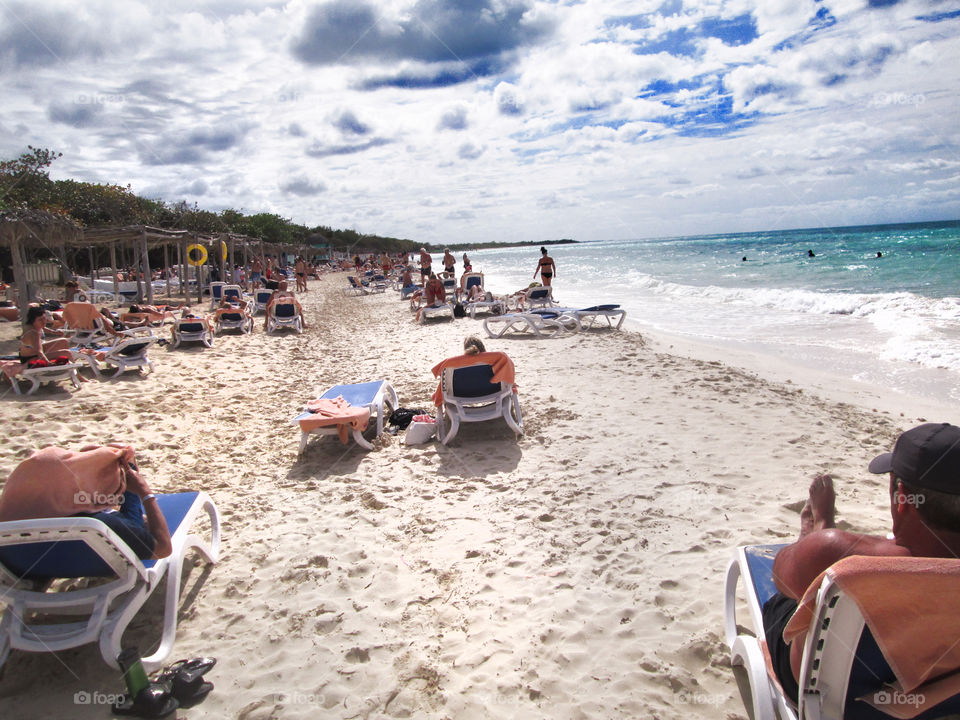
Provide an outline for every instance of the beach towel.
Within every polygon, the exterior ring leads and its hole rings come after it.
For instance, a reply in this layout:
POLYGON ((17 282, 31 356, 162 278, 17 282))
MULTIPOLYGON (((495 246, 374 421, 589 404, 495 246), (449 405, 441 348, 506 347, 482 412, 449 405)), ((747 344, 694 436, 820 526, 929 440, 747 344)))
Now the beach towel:
POLYGON ((348 443, 350 428, 360 431, 366 429, 370 416, 369 408, 350 405, 341 395, 334 399, 319 399, 310 401, 304 409, 312 414, 310 416, 299 420, 300 429, 304 432, 309 432, 315 428, 337 426, 338 436, 343 444, 348 443))
POLYGON ((97 321, 103 319, 96 307, 92 303, 72 302, 66 304, 63 311, 63 320, 70 328, 77 329, 91 330, 99 327, 97 321))
MULTIPOLYGON (((931 558, 854 556, 843 559, 823 573, 811 584, 783 633, 786 643, 802 642, 812 620, 819 587, 825 574, 829 572, 840 589, 856 602, 872 634, 898 681, 897 693, 911 701, 903 705, 884 704, 879 709, 898 718, 911 718, 960 691, 960 615, 956 610, 956 599, 960 590, 960 560, 931 558)), ((873 695, 863 698, 872 704, 873 695)))
POLYGON ((121 504, 125 483, 119 464, 133 457, 132 448, 99 447, 89 451, 77 452, 55 447, 47 447, 36 452, 18 465, 8 478, 0 496, 0 521, 53 517, 64 517, 81 512, 95 513, 121 504))
MULTIPOLYGON (((497 351, 489 351, 473 355, 463 355, 447 358, 432 368, 432 372, 435 377, 440 377, 444 369, 465 367, 478 364, 490 364, 493 370, 492 383, 506 382, 514 385, 514 392, 516 392, 515 377, 515 368, 513 362, 505 353, 497 351)), ((432 397, 435 406, 439 407, 442 403, 442 384, 438 384, 437 388, 432 397)))

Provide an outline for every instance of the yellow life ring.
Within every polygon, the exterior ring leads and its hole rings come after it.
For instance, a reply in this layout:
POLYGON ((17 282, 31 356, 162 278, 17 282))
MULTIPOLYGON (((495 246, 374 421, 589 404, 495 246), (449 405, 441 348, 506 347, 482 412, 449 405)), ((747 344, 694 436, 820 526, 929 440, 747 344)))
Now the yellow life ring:
POLYGON ((206 263, 208 256, 206 248, 198 244, 193 244, 187 247, 187 262, 192 266, 200 266, 206 263))
POLYGON ((225 241, 221 241, 221 247, 222 257, 225 262, 228 258, 228 247, 225 241))

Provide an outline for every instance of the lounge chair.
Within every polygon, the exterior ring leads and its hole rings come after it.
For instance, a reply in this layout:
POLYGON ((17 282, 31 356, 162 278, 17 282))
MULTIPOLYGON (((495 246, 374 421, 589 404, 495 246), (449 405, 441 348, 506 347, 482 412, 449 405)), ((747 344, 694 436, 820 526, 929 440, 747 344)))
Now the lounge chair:
POLYGON ((622 309, 616 304, 606 304, 593 306, 572 311, 574 315, 577 319, 581 329, 594 327, 597 319, 602 317, 606 319, 608 328, 614 328, 614 318, 617 320, 615 329, 620 329, 626 317, 626 311, 622 309))
POLYGON ((272 332, 278 329, 288 328, 296 330, 298 334, 303 332, 303 323, 295 304, 291 302, 278 302, 270 307, 268 311, 266 329, 268 333, 272 332))
POLYGON ((569 324, 569 319, 557 313, 542 311, 544 312, 514 312, 485 318, 483 324, 484 330, 490 338, 500 338, 508 334, 533 335, 537 337, 551 337, 561 334, 565 331, 565 324, 569 324))
POLYGON ((529 309, 549 307, 555 304, 552 294, 552 286, 542 286, 540 287, 532 287, 527 289, 524 295, 523 302, 525 308, 529 309))
POLYGON ((222 300, 226 300, 233 303, 237 302, 243 299, 243 291, 241 286, 233 284, 234 285, 224 285, 221 290, 222 296, 222 300))
POLYGON ((159 340, 149 328, 140 328, 121 332, 112 346, 94 355, 83 353, 72 353, 75 360, 85 360, 98 378, 103 377, 104 371, 114 367, 114 371, 110 378, 117 378, 129 368, 134 367, 139 369, 146 368, 152 372, 153 366, 147 355, 151 346, 159 340))
POLYGON ((440 377, 439 395, 435 393, 434 401, 438 408, 438 437, 442 444, 447 444, 457 435, 461 422, 479 422, 503 418, 511 429, 518 435, 523 434, 522 414, 513 380, 514 374, 513 362, 502 352, 488 352, 475 356, 460 356, 446 360, 433 368, 434 375, 440 377))
POLYGON ((253 314, 255 315, 261 311, 266 312, 267 305, 272 295, 272 290, 255 290, 254 297, 253 314))
POLYGON ((187 552, 195 547, 209 563, 217 560, 220 538, 219 516, 211 498, 201 491, 156 496, 171 533, 172 553, 165 559, 141 561, 108 527, 95 518, 81 517, 23 520, 0 523, 0 594, 7 606, 0 622, 0 666, 5 662, 12 648, 32 652, 56 652, 98 641, 103 660, 114 669, 125 629, 159 584, 166 577, 163 626, 159 648, 141 661, 148 673, 159 667, 170 653, 175 638, 182 569, 187 552), (91 586, 52 588, 54 579, 103 578, 104 583, 91 586), (208 543, 190 529, 199 514, 206 513, 211 524, 208 543), (64 616, 79 616, 76 622, 49 622, 64 616))
POLYGON ((254 323, 252 316, 245 308, 238 308, 235 310, 219 312, 216 319, 214 331, 216 335, 220 335, 225 330, 238 329, 244 334, 248 334, 253 331, 254 323))
POLYGON ((70 302, 65 305, 63 311, 64 331, 72 343, 79 346, 88 346, 111 340, 111 336, 105 329, 103 317, 92 303, 70 302))
POLYGON ((79 388, 80 384, 77 372, 84 366, 74 362, 64 364, 50 365, 45 367, 31 368, 25 364, 21 364, 17 367, 11 366, 9 371, 5 368, 4 373, 10 381, 16 395, 31 395, 43 384, 65 380, 69 380, 75 388, 79 388), (25 391, 21 390, 20 381, 30 382, 30 387, 25 391))
POLYGON ((221 303, 223 295, 223 287, 227 284, 219 281, 210 282, 211 308, 215 308, 221 303))
POLYGON ((178 348, 182 342, 201 342, 208 347, 213 348, 213 334, 206 320, 199 318, 183 318, 175 320, 173 328, 173 339, 172 348, 178 348))
MULTIPOLYGON (((390 383, 385 380, 334 386, 320 395, 320 400, 334 400, 341 397, 351 406, 366 408, 370 414, 377 412, 377 437, 383 433, 384 416, 384 405, 390 407, 392 411, 398 407, 397 395, 390 383)), ((305 412, 294 418, 293 422, 301 427, 301 440, 298 454, 303 454, 310 434, 337 434, 341 432, 338 427, 341 423, 332 423, 326 426, 318 426, 315 422, 315 413, 305 412)), ((351 434, 356 443, 368 450, 373 450, 373 445, 362 436, 362 430, 353 428, 351 434)))
POLYGON ((345 289, 355 295, 364 295, 369 294, 372 292, 367 281, 361 281, 353 276, 347 276, 349 287, 345 289))
MULTIPOLYGON (((937 696, 936 681, 946 667, 939 667, 920 685, 894 686, 903 679, 903 667, 895 674, 888 659, 889 636, 879 644, 866 618, 891 617, 901 626, 902 638, 916 632, 925 621, 937 628, 945 615, 955 614, 955 599, 960 591, 960 560, 933 560, 925 558, 847 558, 830 567, 816 590, 816 602, 805 642, 801 669, 799 703, 787 696, 770 668, 762 621, 762 607, 776 591, 772 574, 773 562, 782 545, 738 547, 728 567, 725 588, 725 634, 733 665, 744 665, 749 683, 755 720, 841 719, 856 720, 889 720, 894 711, 890 701, 899 702, 900 709, 928 701, 932 707, 915 716, 924 720, 960 711, 959 681, 954 683, 944 699, 937 696), (866 612, 843 588, 855 572, 863 572, 865 562, 871 577, 902 588, 897 610, 886 593, 875 593, 866 612), (736 615, 737 589, 743 584, 753 634, 742 633, 736 615), (940 589, 934 599, 922 579, 932 575, 940 589), (929 607, 927 617, 917 608, 929 607)), ((944 637, 942 646, 924 648, 934 661, 919 669, 920 673, 930 672, 936 665, 960 664, 960 637, 944 637)), ((955 667, 947 672, 956 681, 955 667)))

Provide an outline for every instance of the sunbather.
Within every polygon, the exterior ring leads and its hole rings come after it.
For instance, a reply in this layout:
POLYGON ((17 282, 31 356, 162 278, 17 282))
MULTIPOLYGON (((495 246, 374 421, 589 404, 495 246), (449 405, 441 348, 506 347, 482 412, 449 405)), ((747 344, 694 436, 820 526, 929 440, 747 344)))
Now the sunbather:
POLYGON ((49 340, 44 339, 47 333, 54 334, 62 334, 57 330, 44 330, 48 320, 48 313, 43 307, 32 306, 28 308, 24 331, 20 340, 19 359, 22 364, 38 358, 49 361, 49 356, 66 351, 70 346, 70 341, 64 338, 49 340))
POLYGON ((294 294, 286 290, 286 283, 282 282, 282 288, 275 291, 267 302, 264 323, 264 329, 266 332, 273 306, 284 304, 290 304, 294 306, 299 317, 303 328, 307 327, 304 319, 302 307, 296 299, 294 294))
POLYGON ((898 438, 893 452, 880 455, 869 464, 872 473, 889 473, 893 539, 844 531, 835 527, 835 493, 830 475, 818 475, 810 485, 808 498, 800 517, 800 534, 798 540, 778 553, 772 570, 778 591, 763 607, 763 617, 766 639, 776 673, 785 691, 796 701, 804 637, 795 638, 789 647, 783 640, 782 633, 807 588, 826 569, 842 558, 853 555, 952 558, 960 556, 960 428, 952 425, 927 423, 909 430, 898 438))
POLYGON ((235 313, 239 312, 243 313, 248 306, 249 302, 239 298, 231 300, 224 298, 216 310, 208 319, 211 323, 216 323, 223 314, 228 313, 235 313))
MULTIPOLYGON (((437 307, 443 305, 446 300, 446 294, 443 281, 439 279, 435 273, 430 273, 429 278, 421 292, 415 292, 411 298, 411 307, 416 299, 418 309, 421 298, 426 303, 426 307, 437 307)), ((417 310, 415 320, 419 322, 421 316, 422 308, 417 310)))
POLYGON ((88 446, 76 452, 54 447, 48 447, 38 451, 17 466, 7 480, 0 496, 0 521, 72 516, 94 517, 108 526, 142 559, 167 557, 172 550, 168 526, 154 495, 134 464, 135 452, 131 446, 113 445, 109 446, 88 446), (116 512, 111 506, 120 506, 116 512))

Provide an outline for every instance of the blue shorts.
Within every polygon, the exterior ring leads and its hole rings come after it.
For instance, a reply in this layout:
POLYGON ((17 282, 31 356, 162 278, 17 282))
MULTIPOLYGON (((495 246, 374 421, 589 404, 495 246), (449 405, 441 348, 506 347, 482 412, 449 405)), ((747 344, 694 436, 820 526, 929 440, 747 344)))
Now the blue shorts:
POLYGON ((259 272, 253 272, 252 270, 251 275, 251 281, 254 282, 259 282, 261 279, 261 273, 259 272))

